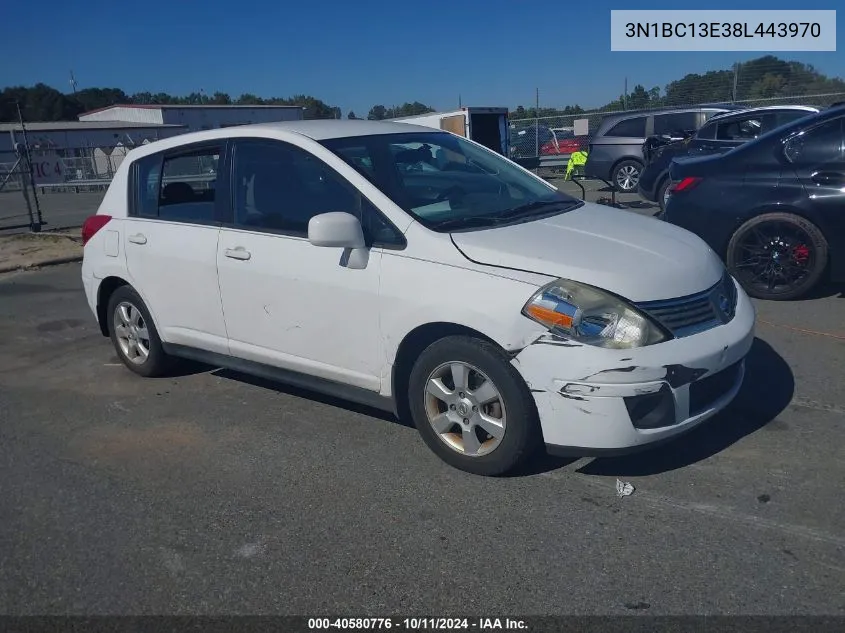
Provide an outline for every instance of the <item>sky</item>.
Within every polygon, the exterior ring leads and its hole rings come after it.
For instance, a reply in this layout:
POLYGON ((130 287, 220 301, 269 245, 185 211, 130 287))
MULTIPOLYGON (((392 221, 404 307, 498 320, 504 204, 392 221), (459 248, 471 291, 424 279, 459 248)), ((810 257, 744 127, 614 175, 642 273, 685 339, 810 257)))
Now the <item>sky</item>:
MULTIPOLYGON (((679 1, 452 0, 401 1, 299 0, 147 0, 130 4, 115 0, 41 0, 37 2, 9 2, 3 9, 3 40, 0 44, 0 86, 45 83, 68 93, 71 69, 79 87, 116 87, 130 94, 143 91, 177 94, 227 92, 234 98, 246 91, 263 97, 308 94, 363 117, 374 103, 390 106, 419 100, 441 111, 463 106, 533 106, 537 90, 542 108, 576 104, 597 108, 622 94, 625 85, 662 86, 689 73, 728 68, 735 62, 756 58, 764 53, 699 53, 610 52, 610 9, 678 9, 679 1)), ((845 11, 839 11, 837 29, 838 52, 774 53, 782 58, 810 63, 827 75, 845 77, 845 11)), ((705 5, 693 4, 688 8, 728 9, 836 9, 841 0, 709 0, 705 5)))

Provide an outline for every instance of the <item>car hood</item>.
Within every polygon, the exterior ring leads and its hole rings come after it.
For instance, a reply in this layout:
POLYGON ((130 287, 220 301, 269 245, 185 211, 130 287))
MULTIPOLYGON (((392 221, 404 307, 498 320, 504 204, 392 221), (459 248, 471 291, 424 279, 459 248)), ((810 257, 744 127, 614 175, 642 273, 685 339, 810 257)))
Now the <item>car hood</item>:
POLYGON ((592 203, 586 203, 578 209, 551 217, 507 226, 477 231, 452 233, 452 240, 465 257, 479 264, 513 269, 574 280, 607 290, 635 302, 675 298, 700 292, 716 284, 724 273, 724 266, 716 254, 698 237, 690 232, 655 218, 592 203))

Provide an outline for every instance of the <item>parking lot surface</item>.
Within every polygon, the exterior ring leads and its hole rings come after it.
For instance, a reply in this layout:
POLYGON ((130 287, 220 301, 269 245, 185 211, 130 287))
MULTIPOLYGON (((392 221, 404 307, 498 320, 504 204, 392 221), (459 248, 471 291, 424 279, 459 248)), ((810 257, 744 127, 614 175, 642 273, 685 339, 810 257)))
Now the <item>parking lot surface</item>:
POLYGON ((845 614, 845 506, 841 501, 845 470, 845 296, 831 291, 811 300, 780 304, 758 303, 758 332, 741 395, 726 412, 676 442, 634 457, 566 462, 544 457, 516 476, 494 479, 477 477, 449 468, 427 449, 415 430, 387 416, 346 403, 208 367, 194 366, 171 378, 141 380, 119 364, 108 340, 102 337, 84 301, 77 264, 0 278, 0 570, 0 612, 10 614, 252 613, 377 615, 622 614, 845 614), (631 497, 616 497, 617 478, 635 485, 631 497))

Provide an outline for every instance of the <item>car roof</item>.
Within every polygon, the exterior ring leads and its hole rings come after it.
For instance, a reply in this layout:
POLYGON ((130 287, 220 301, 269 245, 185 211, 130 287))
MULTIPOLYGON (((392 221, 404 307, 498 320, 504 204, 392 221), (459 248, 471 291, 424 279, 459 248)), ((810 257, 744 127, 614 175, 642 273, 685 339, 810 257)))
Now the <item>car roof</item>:
POLYGON ((728 107, 718 106, 686 106, 688 107, 665 108, 646 109, 617 114, 610 114, 603 118, 603 122, 617 122, 625 119, 664 114, 695 112, 708 112, 713 111, 720 112, 732 112, 736 110, 728 107))
POLYGON ((194 143, 246 136, 272 138, 283 140, 296 136, 302 136, 318 141, 340 138, 389 134, 404 134, 417 132, 430 133, 446 133, 436 128, 389 121, 349 120, 331 119, 327 120, 308 120, 262 123, 228 127, 181 134, 144 145, 132 150, 133 158, 154 153, 164 150, 194 143))
POLYGON ((813 106, 795 105, 771 105, 765 106, 746 108, 738 110, 734 110, 714 115, 708 120, 708 123, 716 120, 720 120, 735 116, 743 116, 751 113, 771 111, 804 111, 808 113, 817 113, 821 109, 813 106))
POLYGON ((690 106, 682 107, 658 108, 633 111, 617 114, 609 114, 602 119, 596 134, 597 137, 601 137, 614 126, 621 121, 636 118, 667 114, 695 112, 710 112, 723 113, 736 111, 738 108, 727 106, 690 106))

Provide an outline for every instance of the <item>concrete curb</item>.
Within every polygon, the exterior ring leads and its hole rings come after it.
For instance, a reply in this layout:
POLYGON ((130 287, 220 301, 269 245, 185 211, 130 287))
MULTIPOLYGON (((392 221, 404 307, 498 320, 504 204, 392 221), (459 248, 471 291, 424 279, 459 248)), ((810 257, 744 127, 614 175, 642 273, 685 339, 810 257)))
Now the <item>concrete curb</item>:
POLYGON ((0 266, 0 274, 12 272, 25 271, 45 267, 69 263, 81 262, 83 258, 82 254, 79 255, 38 261, 23 265, 14 265, 0 266))

